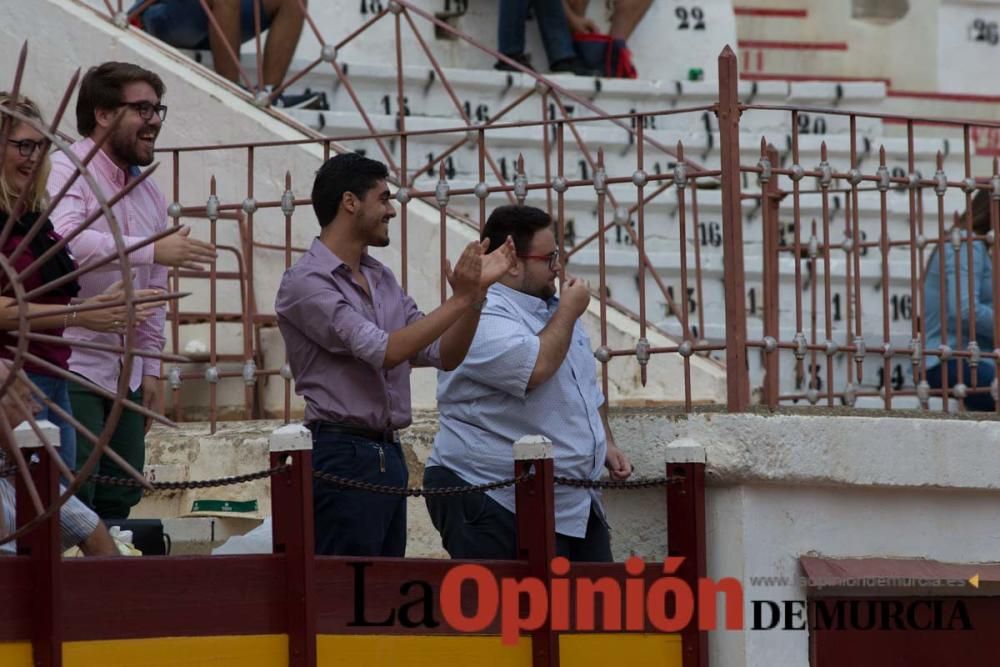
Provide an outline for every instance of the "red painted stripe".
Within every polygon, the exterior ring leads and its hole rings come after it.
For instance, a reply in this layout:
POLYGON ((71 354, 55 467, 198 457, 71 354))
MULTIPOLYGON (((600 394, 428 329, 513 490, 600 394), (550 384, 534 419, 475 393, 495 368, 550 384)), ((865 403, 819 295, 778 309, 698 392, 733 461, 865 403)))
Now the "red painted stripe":
POLYGON ((956 93, 951 93, 924 91, 890 90, 887 96, 894 97, 898 97, 922 99, 928 99, 959 102, 972 102, 995 103, 1000 102, 1000 96, 956 93))
POLYGON ((745 16, 770 17, 779 18, 806 18, 808 15, 808 10, 804 9, 784 9, 757 7, 744 7, 734 6, 734 14, 745 16))
POLYGON ((848 46, 846 42, 803 42, 760 40, 740 40, 738 43, 739 48, 748 49, 789 50, 827 50, 844 51, 848 50, 848 46))
POLYGON ((839 82, 880 82, 886 84, 887 86, 891 85, 891 80, 886 78, 835 76, 812 75, 806 74, 782 74, 760 73, 741 73, 740 78, 744 80, 753 81, 793 81, 797 82, 808 81, 839 82))

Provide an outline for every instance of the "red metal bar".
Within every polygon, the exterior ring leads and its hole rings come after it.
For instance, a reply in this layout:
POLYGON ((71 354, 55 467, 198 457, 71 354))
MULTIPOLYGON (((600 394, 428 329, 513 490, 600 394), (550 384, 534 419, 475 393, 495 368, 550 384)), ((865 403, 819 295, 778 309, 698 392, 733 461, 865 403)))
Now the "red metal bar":
MULTIPOLYGON (((705 463, 667 463, 666 468, 667 478, 678 478, 680 482, 666 485, 667 537, 669 557, 683 557, 684 561, 674 575, 685 581, 693 592, 698 590, 698 580, 707 576, 705 501, 705 463)), ((709 667, 708 645, 708 635, 706 631, 699 631, 696 623, 690 623, 682 632, 682 667, 709 667)), ((698 614, 696 600, 694 615, 696 619, 698 614)))
POLYGON ((737 55, 727 45, 719 57, 719 100, 717 113, 719 124, 722 178, 722 206, 723 248, 727 269, 725 273, 725 299, 727 340, 726 359, 727 381, 727 407, 731 412, 745 411, 749 404, 749 384, 746 353, 746 319, 742 229, 739 130, 741 107, 738 97, 737 55))
MULTIPOLYGON (((598 251, 599 263, 599 291, 600 313, 600 329, 601 347, 607 347, 607 297, 606 274, 606 234, 602 232, 599 237, 598 251)), ((596 186, 598 172, 604 178, 604 155, 603 148, 598 148, 597 167, 595 171, 595 188, 597 192, 598 229, 604 230, 605 226, 606 185, 596 186)), ((606 401, 610 401, 609 390, 608 363, 602 359, 602 390, 606 401)))
MULTIPOLYGON (((533 470, 534 474, 526 482, 516 486, 516 511, 518 559, 527 561, 531 575, 544 582, 551 580, 550 563, 556 555, 555 544, 554 484, 554 463, 550 453, 549 457, 530 460, 515 460, 515 475, 519 476, 533 470)), ((532 667, 556 667, 560 665, 558 636, 550 627, 551 619, 547 619, 545 625, 532 632, 532 667)))
MULTIPOLYGON (((31 625, 32 637, 33 665, 40 667, 60 667, 62 663, 61 584, 61 550, 59 516, 58 511, 18 539, 17 550, 18 555, 31 557, 32 596, 31 625)), ((38 462, 31 467, 31 479, 38 498, 44 507, 48 507, 59 497, 58 482, 58 470, 49 451, 45 448, 37 448, 38 462)), ((29 524, 36 514, 24 480, 19 476, 15 479, 16 497, 16 517, 18 530, 29 524)))
MULTIPOLYGON (((210 309, 209 318, 210 340, 209 352, 210 356, 210 368, 217 370, 217 277, 216 273, 217 267, 217 259, 213 259, 210 265, 210 309)), ((209 382, 210 405, 210 433, 215 434, 217 425, 217 381, 209 382)), ((215 246, 217 238, 217 220, 213 215, 210 219, 210 243, 215 246)), ((210 178, 210 197, 216 197, 217 193, 216 179, 214 175, 210 178)))
MULTIPOLYGON (((645 183, 644 179, 635 183, 637 198, 637 230, 639 314, 640 340, 647 340, 646 325, 647 321, 645 284, 646 278, 644 258, 645 254, 645 208, 643 196, 645 183)), ((638 173, 644 174, 644 161, 643 138, 645 119, 639 115, 636 119, 636 168, 638 173)), ((647 364, 640 364, 640 380, 642 387, 646 386, 648 378, 647 364)), ((685 239, 682 231, 680 244, 682 253, 686 256, 685 239)), ((682 184, 678 188, 678 194, 682 199, 684 191, 682 184)), ((682 289, 682 294, 686 294, 686 290, 682 289)), ((686 388, 689 383, 685 380, 686 388)), ((680 155, 680 143, 678 142, 679 150, 680 155)), ((682 267, 682 276, 685 271, 682 267)))
POLYGON ((317 658, 316 637, 317 609, 317 594, 315 584, 315 556, 312 485, 313 481, 311 450, 271 451, 269 464, 273 467, 291 462, 291 468, 271 478, 272 528, 273 549, 275 554, 283 554, 286 580, 287 630, 289 638, 289 667, 315 667, 317 658))
MULTIPOLYGON (((764 185, 764 193, 762 209, 763 255, 762 297, 764 302, 764 320, 763 325, 764 335, 772 337, 776 341, 780 340, 779 287, 779 276, 778 233, 780 202, 780 191, 777 178, 772 176, 764 185)), ((770 409, 777 408, 780 389, 779 360, 780 356, 779 349, 765 353, 764 399, 770 409)), ((779 156, 774 146, 766 146, 762 138, 762 153, 773 165, 778 164, 779 156)))

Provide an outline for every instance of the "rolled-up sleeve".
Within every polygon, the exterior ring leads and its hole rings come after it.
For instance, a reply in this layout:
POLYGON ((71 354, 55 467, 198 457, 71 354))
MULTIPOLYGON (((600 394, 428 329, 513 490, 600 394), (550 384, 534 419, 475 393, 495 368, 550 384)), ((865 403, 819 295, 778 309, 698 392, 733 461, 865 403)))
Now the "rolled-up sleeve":
POLYGON ((283 281, 276 303, 276 311, 279 316, 298 329, 318 346, 333 354, 349 354, 376 369, 382 368, 388 343, 389 334, 367 319, 337 291, 331 288, 317 288, 312 286, 300 292, 294 282, 283 281))
POLYGON ((500 310, 483 313, 468 353, 457 371, 477 382, 519 398, 525 398, 528 389, 527 385, 536 364, 540 348, 540 339, 519 318, 500 310))
MULTIPOLYGON (((433 367, 438 369, 442 369, 442 365, 440 353, 440 337, 418 352, 412 361, 412 365, 420 367, 433 367)), ((415 302, 411 297, 400 290, 403 300, 403 305, 405 316, 405 323, 409 325, 421 319, 425 316, 423 312, 419 310, 415 302)))

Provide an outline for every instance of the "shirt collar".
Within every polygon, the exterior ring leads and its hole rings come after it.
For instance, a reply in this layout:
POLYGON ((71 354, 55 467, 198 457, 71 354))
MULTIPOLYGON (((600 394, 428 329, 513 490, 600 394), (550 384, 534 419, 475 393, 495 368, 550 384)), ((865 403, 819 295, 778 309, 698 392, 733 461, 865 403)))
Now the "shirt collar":
MULTIPOLYGON (((347 267, 346 263, 341 259, 327 246, 318 237, 314 237, 309 253, 324 263, 333 266, 330 270, 331 275, 342 267, 347 267)), ((369 268, 377 273, 381 273, 385 266, 381 263, 366 253, 361 256, 361 265, 369 268)))

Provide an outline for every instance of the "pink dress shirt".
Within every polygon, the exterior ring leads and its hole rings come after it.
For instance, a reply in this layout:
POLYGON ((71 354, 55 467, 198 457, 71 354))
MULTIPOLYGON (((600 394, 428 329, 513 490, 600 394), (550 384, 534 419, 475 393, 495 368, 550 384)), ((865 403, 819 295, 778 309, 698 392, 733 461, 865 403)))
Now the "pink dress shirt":
MULTIPOLYGON (((126 247, 167 228, 166 199, 152 180, 148 178, 112 208, 126 247)), ((99 209, 97 197, 84 178, 77 178, 51 216, 55 231, 64 237, 75 229, 93 212, 99 209)), ((69 362, 70 370, 111 391, 116 391, 123 357, 115 353, 74 347, 69 362)), ((116 252, 116 246, 106 218, 101 216, 71 242, 70 247, 79 267, 85 267, 116 252)), ((102 150, 98 152, 89 164, 89 171, 107 200, 141 173, 138 167, 131 167, 128 173, 116 166, 102 150)), ((152 243, 129 255, 134 289, 156 288, 167 290, 167 268, 153 263, 154 250, 152 243)), ((80 298, 87 298, 100 293, 122 278, 120 263, 116 261, 79 276, 80 298)), ((165 306, 156 310, 154 315, 136 327, 135 349, 161 352, 165 343, 164 329, 165 306)), ((54 197, 74 175, 74 163, 63 152, 52 155, 52 169, 47 185, 48 193, 54 197)), ((160 377, 160 360, 135 356, 128 386, 133 391, 139 388, 144 375, 160 377)), ((113 333, 97 332, 78 327, 65 329, 66 339, 121 345, 124 337, 113 333)), ((88 138, 74 143, 69 150, 82 159, 95 144, 88 138)))

